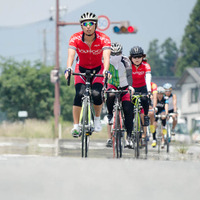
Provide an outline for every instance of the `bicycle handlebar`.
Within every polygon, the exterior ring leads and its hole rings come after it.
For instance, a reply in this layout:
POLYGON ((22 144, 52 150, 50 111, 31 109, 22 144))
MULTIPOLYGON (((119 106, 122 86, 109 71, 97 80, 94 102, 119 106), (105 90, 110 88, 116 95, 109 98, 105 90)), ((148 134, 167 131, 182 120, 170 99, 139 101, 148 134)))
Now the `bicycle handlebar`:
POLYGON ((162 117, 166 117, 164 118, 168 117, 171 117, 177 113, 171 113, 167 114, 168 115, 164 114, 160 115, 162 114, 155 114, 155 117, 161 118, 162 117))
POLYGON ((98 74, 90 73, 86 74, 88 73, 74 73, 73 71, 72 75, 78 75, 85 76, 89 74, 89 76, 93 77, 92 76, 100 77, 104 77, 104 75, 102 74, 98 74))
POLYGON ((74 73, 76 72, 71 73, 71 69, 68 69, 68 73, 69 73, 67 81, 67 84, 69 87, 70 83, 71 75, 80 75, 86 77, 88 75, 92 77, 94 76, 97 77, 104 77, 104 75, 102 74, 89 73, 85 72, 86 73, 74 73))
POLYGON ((129 92, 129 90, 123 90, 117 89, 119 90, 112 89, 110 90, 104 91, 107 93, 120 93, 129 92))

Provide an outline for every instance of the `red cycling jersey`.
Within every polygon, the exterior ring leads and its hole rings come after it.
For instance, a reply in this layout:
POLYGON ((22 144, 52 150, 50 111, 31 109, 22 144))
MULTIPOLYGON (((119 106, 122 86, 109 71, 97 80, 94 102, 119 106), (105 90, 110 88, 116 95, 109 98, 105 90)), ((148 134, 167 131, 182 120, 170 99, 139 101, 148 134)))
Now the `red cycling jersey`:
POLYGON ((90 48, 84 41, 84 36, 83 31, 82 31, 72 35, 69 42, 69 48, 75 49, 78 55, 79 61, 78 61, 79 66, 84 67, 82 68, 92 69, 102 65, 102 60, 103 50, 108 48, 109 50, 111 47, 111 42, 109 37, 103 33, 102 33, 98 31, 95 32, 95 39, 90 48))
POLYGON ((132 63, 132 87, 137 88, 142 87, 146 85, 145 77, 146 73, 151 72, 151 68, 149 64, 147 62, 143 61, 142 61, 141 65, 140 65, 137 70, 136 68, 132 63))

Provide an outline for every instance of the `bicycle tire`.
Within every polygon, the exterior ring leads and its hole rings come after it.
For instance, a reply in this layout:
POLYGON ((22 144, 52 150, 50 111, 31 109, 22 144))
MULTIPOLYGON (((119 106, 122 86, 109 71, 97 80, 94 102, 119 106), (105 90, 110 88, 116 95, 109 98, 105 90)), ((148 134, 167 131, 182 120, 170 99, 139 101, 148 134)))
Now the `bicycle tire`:
POLYGON ((166 143, 167 149, 167 153, 169 153, 170 141, 169 142, 170 138, 169 135, 170 137, 170 133, 171 129, 170 131, 170 126, 171 125, 167 124, 167 130, 166 143))
POLYGON ((136 114, 135 119, 136 119, 135 124, 135 139, 136 139, 135 143, 136 141, 135 145, 136 143, 135 152, 135 157, 138 158, 140 153, 139 152, 140 148, 139 145, 140 141, 140 137, 139 122, 139 116, 140 118, 139 114, 138 109, 136 109, 136 113, 135 116, 136 114))
POLYGON ((121 141, 120 126, 120 120, 119 111, 120 110, 116 109, 115 114, 115 128, 114 126, 115 133, 114 135, 115 139, 115 145, 116 157, 118 158, 122 156, 122 150, 121 141))
POLYGON ((122 127, 123 129, 122 122, 122 115, 120 110, 118 110, 118 135, 117 133, 118 140, 119 154, 120 159, 122 156, 122 140, 121 142, 122 134, 122 127))
POLYGON ((157 131, 158 129, 158 136, 157 140, 158 148, 158 153, 160 153, 161 145, 161 144, 162 130, 161 125, 162 127, 161 122, 160 120, 158 127, 157 131))
POLYGON ((149 127, 147 127, 146 135, 145 140, 145 153, 147 156, 148 152, 148 140, 147 140, 149 136, 149 127))
POLYGON ((82 134, 82 157, 87 157, 88 155, 87 156, 88 152, 88 136, 86 134, 86 126, 88 123, 88 110, 87 99, 84 99, 83 101, 82 110, 83 108, 82 115, 82 132, 81 130, 82 134))

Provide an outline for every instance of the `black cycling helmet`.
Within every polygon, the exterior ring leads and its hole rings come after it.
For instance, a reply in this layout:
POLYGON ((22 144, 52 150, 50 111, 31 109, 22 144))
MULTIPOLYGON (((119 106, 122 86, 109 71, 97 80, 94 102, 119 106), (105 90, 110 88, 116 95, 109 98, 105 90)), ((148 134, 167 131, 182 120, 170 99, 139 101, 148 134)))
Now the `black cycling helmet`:
POLYGON ((122 54, 123 47, 122 46, 120 43, 114 42, 116 43, 112 43, 111 46, 111 55, 118 55, 122 54))
POLYGON ((142 48, 138 46, 133 46, 135 47, 131 48, 130 52, 130 56, 132 57, 137 56, 141 56, 145 57, 147 55, 145 54, 144 53, 144 52, 142 48))
POLYGON ((98 22, 98 18, 95 14, 90 12, 85 12, 87 13, 83 13, 81 16, 80 21, 79 19, 80 23, 81 23, 85 21, 95 21, 97 23, 98 22))

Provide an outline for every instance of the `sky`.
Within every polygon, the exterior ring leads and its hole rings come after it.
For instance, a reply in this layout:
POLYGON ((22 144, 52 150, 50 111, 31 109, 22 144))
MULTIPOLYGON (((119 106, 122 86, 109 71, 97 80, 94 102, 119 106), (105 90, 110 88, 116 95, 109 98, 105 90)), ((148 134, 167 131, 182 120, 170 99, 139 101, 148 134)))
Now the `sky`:
MULTIPOLYGON (((55 10, 56 0, 0 0, 0 26, 11 26, 22 25, 35 22, 46 19, 51 15, 51 11, 53 7, 55 10)), ((61 9, 62 8, 66 7, 67 8, 67 12, 69 13, 85 5, 94 1, 95 0, 59 0, 60 4, 61 9)))
MULTIPOLYGON (((62 12, 60 17, 62 21, 73 22, 78 22, 81 14, 87 11, 93 12, 98 15, 105 15, 112 21, 124 21, 128 20, 130 24, 138 28, 138 32, 135 34, 123 34, 119 35, 112 32, 113 25, 107 30, 104 33, 110 37, 112 42, 120 42, 123 46, 124 51, 123 53, 128 56, 130 49, 136 45, 142 46, 145 52, 148 50, 149 44, 153 39, 158 39, 160 45, 169 37, 173 39, 179 48, 184 33, 184 29, 188 23, 190 15, 195 5, 196 0, 125 0, 115 0, 113 5, 113 1, 103 0, 60 0, 60 7, 67 8, 67 12, 62 12)), ((25 59, 28 60, 44 60, 44 50, 46 47, 47 63, 53 65, 55 62, 55 21, 49 21, 50 16, 55 15, 55 10, 56 0, 0 0, 0 55, 14 58, 20 61, 25 59), (46 31, 46 35, 44 38, 44 29, 46 31), (44 48, 44 40, 46 44, 44 48)), ((67 67, 66 66, 68 42, 71 35, 76 32, 81 31, 80 26, 66 26, 60 28, 60 61, 63 68, 67 67)))

